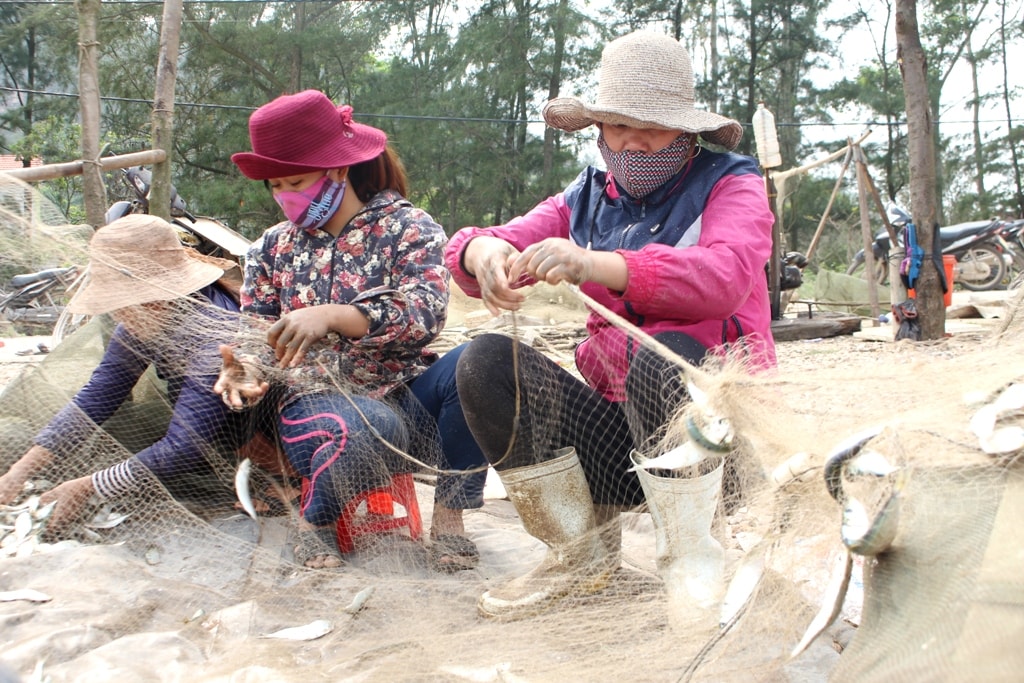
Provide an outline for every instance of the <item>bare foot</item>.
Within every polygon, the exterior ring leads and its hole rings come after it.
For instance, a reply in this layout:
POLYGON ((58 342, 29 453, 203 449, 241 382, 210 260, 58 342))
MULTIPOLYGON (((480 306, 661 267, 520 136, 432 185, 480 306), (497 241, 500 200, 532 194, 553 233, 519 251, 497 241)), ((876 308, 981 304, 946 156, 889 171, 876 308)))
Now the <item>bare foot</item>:
POLYGON ((447 508, 435 503, 433 510, 431 524, 429 554, 431 565, 436 571, 451 572, 475 568, 479 562, 479 552, 476 546, 466 535, 463 517, 463 510, 447 508))
POLYGON ((335 568, 343 565, 343 560, 337 546, 334 527, 315 527, 305 522, 300 520, 297 543, 294 549, 295 561, 307 567, 319 569, 335 568))
POLYGON ((445 534, 449 535, 464 536, 466 535, 463 517, 463 510, 459 509, 451 509, 435 503, 433 508, 430 534, 431 538, 436 538, 445 534))

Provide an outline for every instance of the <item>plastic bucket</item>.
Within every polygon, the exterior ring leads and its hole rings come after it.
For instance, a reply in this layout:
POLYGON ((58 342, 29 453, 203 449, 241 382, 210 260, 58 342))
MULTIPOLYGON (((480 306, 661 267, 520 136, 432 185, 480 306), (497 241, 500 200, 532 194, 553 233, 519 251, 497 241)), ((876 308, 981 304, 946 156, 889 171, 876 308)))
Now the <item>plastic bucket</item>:
MULTIPOLYGON (((957 260, 954 255, 943 255, 943 264, 947 286, 947 290, 944 294, 944 305, 947 307, 951 306, 952 300, 954 277, 957 260)), ((916 298, 916 294, 914 289, 908 289, 908 294, 909 298, 916 298)))
POLYGON ((958 259, 953 255, 943 255, 943 264, 947 286, 947 290, 944 294, 944 303, 947 308, 952 305, 952 299, 954 280, 954 270, 958 259))

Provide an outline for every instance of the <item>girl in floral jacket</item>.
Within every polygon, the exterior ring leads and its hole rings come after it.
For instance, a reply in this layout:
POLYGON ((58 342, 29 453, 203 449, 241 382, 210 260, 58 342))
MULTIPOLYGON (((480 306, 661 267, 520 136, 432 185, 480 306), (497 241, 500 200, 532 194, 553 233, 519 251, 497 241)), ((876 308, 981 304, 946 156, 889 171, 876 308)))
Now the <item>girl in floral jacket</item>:
POLYGON ((322 92, 311 90, 278 98, 254 112, 249 123, 253 151, 231 157, 247 177, 265 181, 288 220, 268 229, 247 254, 241 304, 243 312, 271 322, 263 351, 265 362, 255 361, 259 348, 223 349, 225 367, 215 389, 235 409, 261 399, 270 387, 266 370, 270 365, 285 370, 278 429, 289 463, 308 483, 301 502, 300 538, 296 559, 314 568, 341 565, 333 530, 343 505, 357 494, 386 484, 393 473, 415 469, 402 452, 423 443, 441 445, 443 470, 480 470, 468 476, 439 476, 430 535, 438 568, 457 569, 475 565, 477 550, 464 534, 462 509, 481 506, 485 459, 465 424, 453 375, 460 348, 440 357, 426 347, 443 331, 449 295, 449 274, 442 261, 446 235, 430 216, 406 200, 406 178, 399 158, 388 148, 385 132, 352 121, 351 106, 336 107, 322 92))

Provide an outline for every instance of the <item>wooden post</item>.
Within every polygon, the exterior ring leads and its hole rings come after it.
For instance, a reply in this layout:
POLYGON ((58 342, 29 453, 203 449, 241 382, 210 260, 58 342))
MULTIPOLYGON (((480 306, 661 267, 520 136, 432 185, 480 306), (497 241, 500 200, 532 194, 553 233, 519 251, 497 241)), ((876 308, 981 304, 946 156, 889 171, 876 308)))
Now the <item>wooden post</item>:
MULTIPOLYGON (((176 64, 178 59, 182 13, 182 0, 165 0, 162 19, 152 122, 153 140, 153 148, 168 150, 173 149, 173 125, 174 91, 176 76, 176 64)), ((153 166, 149 203, 149 213, 170 220, 171 185, 171 160, 168 158, 153 166)))
POLYGON ((869 215, 868 200, 868 182, 866 178, 866 165, 862 150, 859 145, 854 145, 853 154, 857 172, 857 178, 860 218, 864 248, 865 278, 868 283, 869 304, 874 327, 879 325, 880 308, 878 298, 875 262, 873 250, 873 237, 869 215))
POLYGON ((97 29, 100 0, 75 0, 79 21, 79 106, 82 125, 81 143, 83 187, 83 196, 87 222, 96 229, 104 224, 107 200, 100 164, 100 101, 98 79, 97 54, 98 50, 97 29))
POLYGON ((765 175, 766 189, 770 206, 774 219, 772 227, 772 245, 768 271, 771 317, 772 321, 781 319, 781 249, 780 245, 781 235, 781 219, 776 206, 776 189, 771 172, 766 170, 765 175))

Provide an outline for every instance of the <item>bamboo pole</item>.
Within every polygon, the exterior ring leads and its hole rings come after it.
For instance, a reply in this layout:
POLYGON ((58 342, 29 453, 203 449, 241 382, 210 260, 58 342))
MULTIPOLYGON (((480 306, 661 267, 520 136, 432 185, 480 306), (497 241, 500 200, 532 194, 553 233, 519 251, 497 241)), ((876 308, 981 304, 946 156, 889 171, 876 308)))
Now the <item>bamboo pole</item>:
POLYGON ((107 205, 107 197, 99 161, 100 152, 100 101, 98 67, 99 42, 97 29, 101 0, 76 0, 75 4, 79 15, 79 106, 82 132, 80 153, 82 157, 83 195, 87 222, 95 228, 104 224, 107 205))
POLYGON ((827 204, 814 234, 805 255, 809 262, 810 261, 823 232, 824 227, 844 178, 849 166, 852 157, 851 150, 851 143, 846 146, 846 155, 827 204))
MULTIPOLYGON (((174 90, 176 79, 182 17, 182 0, 164 0, 161 28, 152 124, 153 148, 169 150, 173 148, 174 104, 174 90)), ((170 220, 170 212, 172 176, 170 158, 165 159, 153 165, 149 207, 149 213, 170 220)))
MULTIPOLYGON (((83 174, 85 162, 79 161, 43 165, 28 168, 14 169, 0 172, 17 179, 27 182, 35 182, 49 180, 83 174)), ((101 158, 98 165, 102 171, 139 165, 148 165, 160 162, 166 159, 166 152, 160 148, 132 153, 101 158)))
POLYGON ((868 283, 869 303, 874 326, 879 326, 880 309, 875 277, 875 260, 872 247, 873 237, 868 210, 869 206, 868 199, 869 194, 866 165, 866 160, 859 145, 854 145, 852 149, 857 172, 857 180, 860 218, 864 248, 865 278, 868 283))

